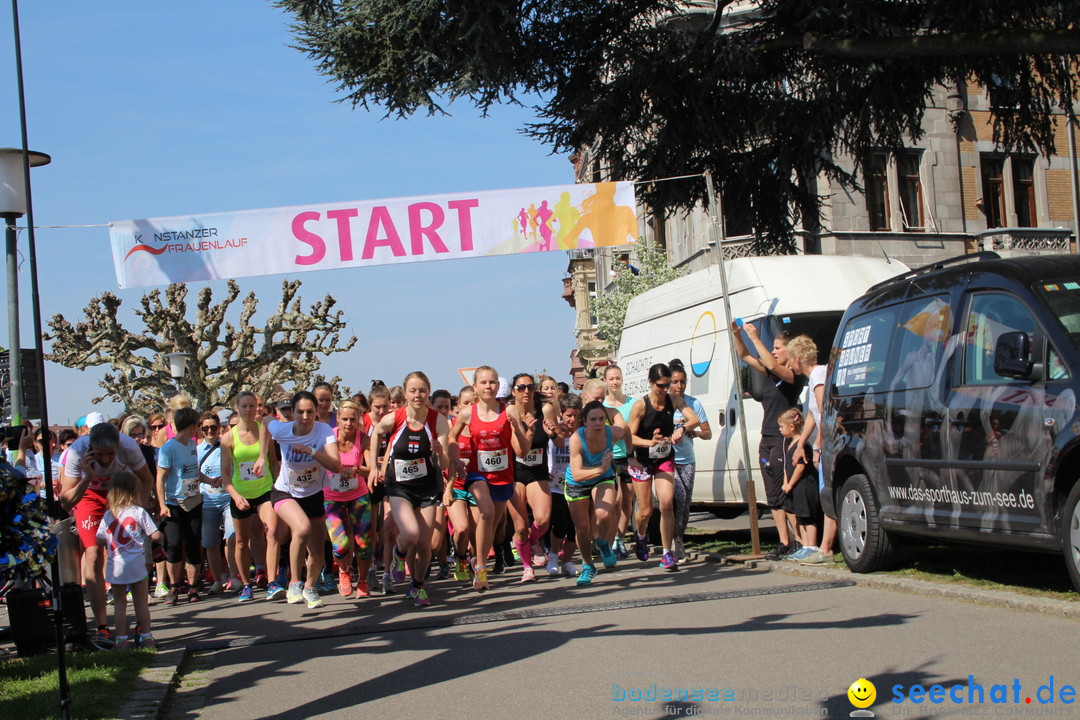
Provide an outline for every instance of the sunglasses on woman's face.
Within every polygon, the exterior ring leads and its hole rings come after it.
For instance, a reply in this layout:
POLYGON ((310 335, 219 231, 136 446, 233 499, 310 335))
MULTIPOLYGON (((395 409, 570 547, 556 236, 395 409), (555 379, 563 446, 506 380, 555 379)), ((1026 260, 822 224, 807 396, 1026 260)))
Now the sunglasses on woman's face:
POLYGON ((531 391, 535 389, 535 384, 519 384, 515 386, 515 390, 520 392, 531 391))
POLYGON ((220 428, 220 426, 216 424, 212 425, 206 425, 201 427, 203 432, 209 432, 218 431, 220 428))
POLYGON ((166 426, 163 424, 153 424, 155 425, 150 425, 150 429, 154 431, 157 431, 162 429, 166 426))

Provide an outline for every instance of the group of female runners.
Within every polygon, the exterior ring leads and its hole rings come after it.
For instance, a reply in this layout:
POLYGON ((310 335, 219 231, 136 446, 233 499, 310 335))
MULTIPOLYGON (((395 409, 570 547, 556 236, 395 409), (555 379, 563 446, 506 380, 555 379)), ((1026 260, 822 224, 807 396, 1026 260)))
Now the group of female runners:
POLYGON ((676 457, 696 437, 709 436, 701 405, 682 393, 686 373, 678 362, 649 369, 649 392, 638 400, 622 395, 620 368, 608 366, 602 379, 588 382, 581 396, 561 391, 553 379, 521 372, 506 383, 491 366, 480 367, 453 407, 445 390, 433 400, 430 382, 423 372, 410 373, 398 389, 375 385, 369 396, 358 395, 333 405, 331 387, 298 392, 288 401, 264 407, 251 392, 241 392, 235 402, 236 423, 222 436, 221 472, 234 520, 236 567, 257 567, 256 579, 241 578, 240 601, 252 600, 255 588, 266 587, 266 598, 319 607, 324 567, 336 567, 339 593, 364 598, 374 590, 394 593, 394 585, 409 579, 408 597, 419 607, 430 604, 425 578, 446 561, 452 539, 454 578, 482 593, 490 588, 488 560, 500 537, 511 537, 522 565, 521 582, 536 581, 538 567, 552 575, 574 575, 578 585, 590 585, 597 573, 593 547, 604 567, 613 568, 628 553, 622 539, 637 500, 635 551, 641 562, 650 557, 646 535, 655 494, 659 502, 662 569, 677 570, 681 548, 675 534, 686 527, 676 509, 676 495, 690 501, 687 487, 678 493, 676 457), (379 545, 385 573, 369 580, 379 545), (279 573, 279 548, 288 547, 288 571, 279 573), (583 560, 580 573, 573 561, 576 549, 583 560))

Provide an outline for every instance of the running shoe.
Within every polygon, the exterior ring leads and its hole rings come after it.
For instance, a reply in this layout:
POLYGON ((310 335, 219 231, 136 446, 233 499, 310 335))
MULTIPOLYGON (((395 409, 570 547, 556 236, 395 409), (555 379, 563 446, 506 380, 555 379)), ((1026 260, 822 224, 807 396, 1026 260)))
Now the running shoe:
POLYGON ((324 571, 321 573, 319 582, 315 584, 315 587, 325 594, 332 594, 337 588, 338 582, 333 578, 331 574, 324 571))
POLYGON ((786 556, 784 559, 789 561, 798 562, 803 560, 819 550, 817 547, 807 546, 802 546, 802 547, 786 556))
POLYGON ((238 598, 238 602, 248 602, 253 601, 254 597, 252 587, 249 585, 245 585, 240 591, 238 598))
POLYGON ((800 561, 800 564, 805 565, 816 565, 832 563, 836 560, 833 553, 823 554, 819 548, 805 558, 800 561))
POLYGON ((224 587, 220 581, 214 581, 211 585, 207 591, 207 594, 213 595, 218 594, 222 592, 224 587))
POLYGON ((439 569, 436 575, 436 580, 442 580, 448 578, 450 574, 450 565, 445 563, 439 565, 439 569))
POLYGON ((494 563, 491 573, 496 574, 502 574, 505 570, 507 565, 502 552, 500 548, 496 548, 494 563))
POLYGON ((305 599, 303 583, 299 582, 294 582, 289 584, 286 599, 287 603, 292 604, 296 604, 304 601, 305 599))
POLYGON ((546 570, 550 576, 557 576, 560 571, 558 554, 549 552, 547 557, 546 570))
POLYGON ((481 593, 489 589, 490 585, 488 579, 488 575, 486 567, 477 567, 474 572, 474 576, 473 585, 474 589, 481 593))
POLYGON ((521 580, 521 582, 535 582, 536 580, 534 569, 531 564, 524 564, 521 580))
POLYGON ((584 564, 576 582, 577 586, 589 586, 596 574, 596 569, 594 564, 584 564))
POLYGON ((237 577, 230 577, 224 584, 224 591, 229 593, 241 590, 244 586, 237 577))
POLYGON ((154 597, 160 599, 168 597, 170 593, 170 589, 168 585, 164 583, 158 583, 154 592, 154 597))
POLYGON ((166 603, 168 605, 173 606, 177 605, 179 599, 180 591, 180 586, 173 586, 170 590, 166 603))
POLYGON ((355 592, 355 598, 365 598, 370 597, 371 594, 367 580, 362 580, 358 579, 356 583, 355 592))
POLYGON ((309 609, 315 609, 323 606, 323 602, 319 595, 318 588, 313 587, 303 589, 302 597, 309 609))
POLYGON ((255 588, 261 589, 265 589, 268 587, 269 583, 267 572, 264 570, 257 570, 256 574, 255 583, 255 588))
POLYGON ((803 547, 802 544, 797 541, 793 540, 790 544, 788 552, 784 554, 779 558, 782 560, 786 560, 793 554, 799 551, 803 547))
POLYGON ((276 582, 269 582, 266 589, 267 591, 266 599, 272 601, 281 599, 286 596, 286 589, 276 582))
POLYGON ((532 553, 532 563, 534 567, 544 566, 546 559, 546 553, 543 545, 538 542, 533 546, 532 553))
POLYGON ((776 547, 773 552, 764 555, 764 559, 771 561, 777 561, 792 551, 792 548, 788 545, 780 542, 776 547))
POLYGON ((678 564, 673 553, 671 551, 667 551, 662 556, 660 563, 661 568, 668 571, 674 571, 678 570, 678 564))
POLYGON ((416 595, 419 589, 415 583, 416 582, 410 582, 409 588, 405 596, 406 599, 413 599, 416 595))
POLYGON ((112 632, 106 625, 97 629, 91 637, 90 641, 93 646, 99 650, 111 650, 115 644, 115 638, 112 632))
POLYGON ((382 581, 381 580, 382 593, 385 595, 394 594, 393 583, 390 573, 383 572, 382 581))
POLYGON ((421 587, 417 591, 414 596, 414 605, 417 607, 425 607, 430 605, 430 600, 427 592, 425 588, 421 587))
POLYGON ((626 559, 630 557, 630 552, 626 546, 622 536, 618 535, 615 539, 613 548, 616 554, 619 559, 626 559))
POLYGON ((350 575, 348 571, 339 569, 339 575, 337 587, 339 594, 345 597, 352 595, 353 589, 350 575))
POLYGON ((406 576, 405 569, 405 563, 403 558, 397 555, 396 547, 390 570, 390 576, 395 583, 404 581, 406 576))
POLYGON ((635 542, 635 554, 638 560, 643 562, 649 560, 649 548, 647 539, 645 536, 637 535, 635 542))
POLYGON ((605 568, 612 568, 616 566, 618 559, 615 553, 611 548, 609 543, 605 540, 597 540, 598 549, 599 549, 603 564, 605 568))
POLYGON ((458 559, 455 564, 454 579, 459 582, 468 582, 470 579, 470 575, 467 560, 462 559, 458 559))
POLYGON ((106 597, 106 603, 109 607, 114 605, 114 597, 113 592, 111 587, 107 590, 106 597))
POLYGON ((118 636, 115 640, 113 647, 114 650, 126 650, 131 648, 131 642, 127 636, 118 636))
POLYGON ((151 633, 138 633, 136 636, 136 646, 142 649, 158 649, 158 643, 151 633))

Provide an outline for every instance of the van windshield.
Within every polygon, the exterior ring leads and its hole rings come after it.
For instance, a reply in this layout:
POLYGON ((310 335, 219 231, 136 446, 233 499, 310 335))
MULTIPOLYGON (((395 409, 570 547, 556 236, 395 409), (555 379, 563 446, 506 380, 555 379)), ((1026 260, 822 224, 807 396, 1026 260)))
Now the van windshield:
POLYGON ((1033 289, 1065 331, 1074 345, 1080 348, 1080 282, 1074 280, 1043 281, 1035 285, 1033 289))

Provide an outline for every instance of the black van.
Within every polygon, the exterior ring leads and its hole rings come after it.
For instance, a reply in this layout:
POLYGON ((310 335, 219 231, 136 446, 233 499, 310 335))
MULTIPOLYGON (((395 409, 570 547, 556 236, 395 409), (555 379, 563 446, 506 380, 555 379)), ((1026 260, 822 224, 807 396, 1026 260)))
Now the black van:
POLYGON ((874 286, 848 308, 838 331, 830 357, 823 422, 823 506, 839 523, 839 541, 846 561, 854 572, 872 572, 889 564, 898 534, 1064 553, 1072 581, 1080 590, 1080 417, 1077 412, 1077 391, 1080 386, 1080 257, 1071 255, 1001 258, 995 253, 979 253, 928 265, 874 286))

